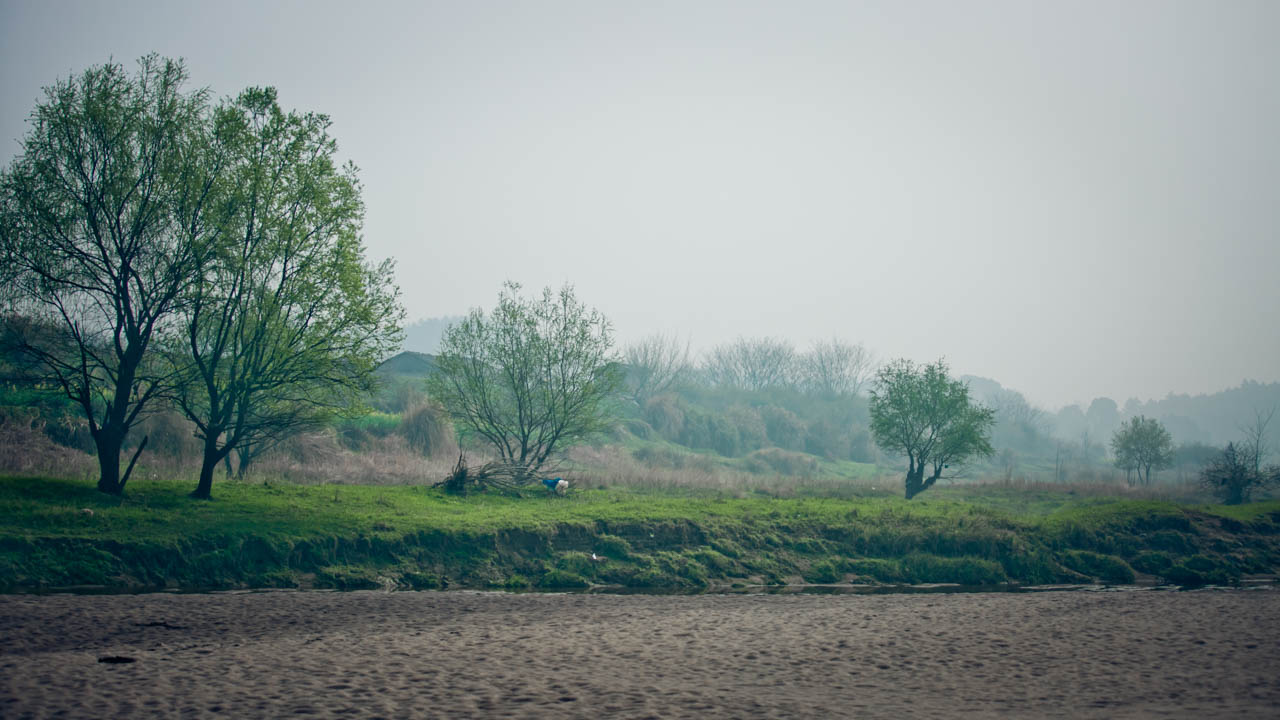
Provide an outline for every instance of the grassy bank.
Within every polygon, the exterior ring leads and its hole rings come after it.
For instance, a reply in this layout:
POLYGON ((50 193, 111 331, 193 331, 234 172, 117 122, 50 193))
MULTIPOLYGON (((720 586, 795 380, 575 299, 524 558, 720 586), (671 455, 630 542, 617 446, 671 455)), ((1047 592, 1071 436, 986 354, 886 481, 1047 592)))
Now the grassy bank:
POLYGON ((1145 574, 1181 584, 1231 583, 1248 574, 1273 572, 1280 564, 1280 500, 1234 508, 1202 507, 1001 488, 953 488, 910 502, 883 496, 855 498, 733 498, 704 493, 587 490, 562 498, 451 497, 425 487, 322 486, 219 484, 214 502, 191 501, 187 482, 137 481, 123 499, 104 496, 85 481, 7 477, 0 480, 0 589, 11 591, 77 586, 117 588, 368 587, 580 587, 592 584, 676 588, 738 583, 984 583, 1129 582, 1145 574))

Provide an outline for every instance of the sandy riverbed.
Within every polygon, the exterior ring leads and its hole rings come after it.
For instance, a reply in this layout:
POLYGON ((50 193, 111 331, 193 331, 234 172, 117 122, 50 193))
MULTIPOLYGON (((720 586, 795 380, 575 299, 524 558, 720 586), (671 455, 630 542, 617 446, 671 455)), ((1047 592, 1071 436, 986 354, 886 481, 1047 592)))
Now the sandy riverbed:
POLYGON ((283 592, 192 595, 87 596, 0 596, 0 717, 50 717, 628 717, 1275 717, 1280 715, 1280 590, 1245 591, 1046 592, 1030 594, 613 596, 474 593, 283 592), (99 663, 107 655, 135 658, 132 663, 99 663))

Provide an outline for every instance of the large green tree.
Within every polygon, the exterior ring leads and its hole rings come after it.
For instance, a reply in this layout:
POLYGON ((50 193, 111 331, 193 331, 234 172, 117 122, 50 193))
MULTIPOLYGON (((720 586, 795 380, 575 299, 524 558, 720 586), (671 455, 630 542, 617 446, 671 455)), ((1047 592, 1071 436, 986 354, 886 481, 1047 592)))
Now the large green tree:
POLYGON ((1125 470, 1130 477, 1135 473, 1143 485, 1150 485, 1152 472, 1169 467, 1172 463, 1174 447, 1171 435, 1158 420, 1140 415, 1123 421, 1112 437, 1111 446, 1117 466, 1125 470))
POLYGON ((245 453, 286 433, 350 406, 371 389, 374 366, 399 345, 402 314, 389 260, 377 266, 365 262, 359 231, 364 209, 354 168, 335 163, 336 144, 328 134, 329 118, 318 114, 281 111, 273 88, 252 88, 220 107, 215 116, 214 136, 224 163, 218 182, 223 186, 214 214, 217 223, 216 250, 200 265, 199 281, 188 288, 183 318, 185 342, 175 362, 188 370, 176 394, 178 405, 196 425, 205 448, 195 497, 210 498, 214 470, 234 447, 245 453))
POLYGON ((991 455, 990 435, 995 411, 972 402, 966 383, 950 378, 944 361, 918 366, 905 358, 886 363, 877 372, 870 403, 871 429, 877 444, 885 451, 906 456, 908 463, 904 496, 909 499, 933 486, 946 470, 974 456, 991 455))
POLYGON ((157 361, 153 348, 177 328, 176 318, 201 259, 209 226, 206 217, 216 174, 209 168, 206 93, 183 91, 187 75, 182 63, 153 56, 141 58, 135 75, 111 62, 49 86, 31 114, 19 156, 0 175, 0 288, 11 311, 32 321, 26 327, 57 330, 14 338, 22 354, 35 362, 86 415, 99 460, 99 491, 122 493, 145 438, 121 475, 121 452, 128 432, 171 386, 173 366, 157 361))
POLYGON ((539 298, 521 297, 519 284, 508 282, 500 293, 498 304, 488 315, 477 309, 445 331, 437 361, 439 370, 428 379, 428 392, 442 403, 465 430, 489 442, 504 462, 524 468, 529 477, 547 462, 555 451, 608 427, 610 401, 621 388, 621 373, 614 353, 611 324, 601 313, 580 303, 569 285, 556 292, 545 288, 539 298))

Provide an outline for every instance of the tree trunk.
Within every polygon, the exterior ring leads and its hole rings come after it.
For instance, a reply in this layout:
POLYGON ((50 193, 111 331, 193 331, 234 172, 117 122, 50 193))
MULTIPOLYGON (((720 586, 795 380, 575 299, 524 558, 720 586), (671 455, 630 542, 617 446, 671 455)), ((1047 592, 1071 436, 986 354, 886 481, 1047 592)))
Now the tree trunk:
POLYGON ((100 476, 97 487, 100 492, 116 495, 121 495, 123 491, 123 485, 120 475, 120 455, 123 443, 123 434, 111 429, 103 429, 94 437, 100 469, 100 476))
POLYGON ((923 480, 924 466, 918 468, 909 469, 905 481, 905 498, 909 500, 927 488, 923 480))
POLYGON ((198 499, 211 499, 211 491, 214 472, 218 465, 229 453, 230 448, 219 448, 217 440, 221 433, 207 432, 205 443, 201 470, 197 488, 191 493, 191 497, 198 499))
POLYGON ((124 446, 124 433, 120 432, 113 427, 100 429, 93 439, 93 445, 97 445, 97 468, 99 472, 97 479, 97 489, 110 495, 122 495, 124 491, 124 483, 120 481, 120 451, 124 446))

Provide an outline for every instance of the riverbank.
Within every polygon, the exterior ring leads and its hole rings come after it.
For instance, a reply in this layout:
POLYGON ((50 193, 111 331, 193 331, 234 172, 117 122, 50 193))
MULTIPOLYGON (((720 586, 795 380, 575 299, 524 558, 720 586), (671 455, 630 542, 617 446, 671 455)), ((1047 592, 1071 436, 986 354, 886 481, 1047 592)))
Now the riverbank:
POLYGON ((1238 507, 1193 507, 1157 502, 977 488, 908 501, 893 497, 732 497, 703 493, 585 490, 562 497, 449 496, 433 488, 221 484, 213 501, 193 501, 182 483, 138 480, 122 499, 97 493, 90 481, 0 477, 0 591, 263 588, 560 588, 600 586, 676 589, 810 583, 922 583, 999 584, 1171 582, 1182 585, 1231 584, 1251 574, 1274 573, 1280 565, 1280 501, 1238 507))
POLYGON ((109 596, 0 596, 0 715, 7 717, 588 717, 1131 717, 1273 717, 1280 700, 1279 590, 1177 590, 918 595, 699 595, 689 596, 522 594, 482 592, 275 592, 109 596))

